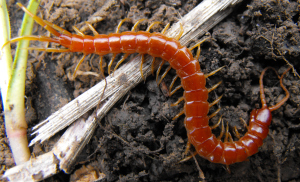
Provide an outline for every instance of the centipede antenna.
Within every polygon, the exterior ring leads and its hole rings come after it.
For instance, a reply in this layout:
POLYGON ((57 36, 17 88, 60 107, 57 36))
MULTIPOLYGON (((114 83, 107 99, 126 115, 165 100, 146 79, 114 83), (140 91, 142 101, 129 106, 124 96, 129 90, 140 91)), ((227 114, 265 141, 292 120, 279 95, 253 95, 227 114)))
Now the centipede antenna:
POLYGON ((290 67, 281 75, 280 80, 280 85, 284 91, 285 91, 286 95, 282 100, 275 105, 273 106, 268 107, 269 110, 272 111, 276 110, 282 106, 288 99, 290 95, 289 91, 286 88, 283 84, 283 79, 284 75, 293 67, 290 67))
POLYGON ((127 53, 123 55, 121 60, 119 60, 114 69, 114 73, 115 71, 120 65, 128 56, 130 54, 127 53))
POLYGON ((173 92, 171 91, 173 86, 174 86, 175 82, 177 79, 178 78, 180 77, 177 75, 172 79, 172 81, 169 88, 169 95, 172 96, 170 94, 173 92))
POLYGON ((218 108, 215 112, 208 116, 209 118, 210 119, 215 116, 220 112, 221 108, 218 108))
POLYGON ((210 127, 211 129, 211 130, 216 128, 220 125, 222 120, 222 116, 221 116, 216 124, 210 127))
POLYGON ((70 50, 68 49, 54 48, 45 48, 31 47, 27 47, 29 48, 25 48, 23 49, 30 50, 44 51, 47 52, 58 52, 62 53, 66 52, 70 52, 70 50))
POLYGON ((236 126, 234 126, 234 130, 233 131, 235 132, 233 132, 236 138, 240 139, 241 138, 236 126))
POLYGON ((207 88, 208 92, 209 93, 213 90, 217 88, 222 82, 222 81, 221 81, 216 84, 212 86, 214 87, 212 87, 208 89, 207 88))
POLYGON ((54 29, 56 28, 54 28, 43 20, 37 16, 33 14, 25 7, 20 3, 17 3, 18 6, 31 17, 39 24, 44 28, 50 32, 54 35, 58 37, 62 34, 60 33, 59 32, 54 29))
POLYGON ((223 96, 222 94, 220 97, 219 97, 211 103, 209 104, 209 108, 210 108, 219 102, 223 96))
POLYGON ((153 26, 157 24, 161 24, 161 22, 160 21, 156 21, 152 23, 151 23, 149 27, 148 27, 146 31, 149 32, 150 32, 150 31, 153 27, 153 26))
POLYGON ((228 121, 227 123, 225 135, 224 142, 228 142, 228 136, 229 130, 228 121))
POLYGON ((180 39, 184 32, 184 30, 182 25, 180 22, 180 31, 178 35, 176 35, 175 39, 178 40, 180 39))
POLYGON ((39 41, 49 42, 58 43, 59 43, 59 40, 57 38, 53 38, 45 36, 37 36, 31 35, 27 35, 25 36, 14 38, 4 43, 2 47, 1 48, 2 51, 3 49, 7 44, 17 42, 21 40, 39 41))
POLYGON ((216 138, 219 140, 223 137, 225 130, 223 119, 221 119, 221 123, 222 127, 221 128, 221 132, 219 136, 216 138))
POLYGON ((182 85, 178 85, 169 95, 171 96, 172 95, 177 91, 182 88, 182 85))
POLYGON ((130 18, 125 18, 121 20, 118 25, 116 29, 116 33, 119 33, 120 28, 124 22, 128 21, 132 21, 131 20, 130 18))
POLYGON ((176 115, 176 116, 171 119, 174 120, 181 116, 183 113, 184 115, 184 110, 181 111, 181 112, 176 115))
POLYGON ((161 77, 158 83, 158 86, 160 84, 163 79, 171 69, 171 65, 170 67, 169 65, 161 77))
POLYGON ((205 74, 205 78, 207 78, 213 75, 225 67, 226 66, 223 66, 207 74, 205 74))
POLYGON ((141 22, 145 21, 146 19, 143 18, 143 19, 138 20, 134 25, 131 30, 131 31, 135 31, 138 26, 141 22))
POLYGON ((151 72, 154 77, 154 71, 155 59, 157 58, 153 57, 151 65, 151 72))
POLYGON ((73 79, 75 79, 77 70, 79 69, 79 67, 85 58, 86 56, 86 54, 84 54, 78 63, 74 71, 73 75, 73 79))
POLYGON ((99 34, 91 24, 92 23, 90 23, 86 21, 85 22, 86 24, 93 33, 95 35, 99 35, 99 34))
POLYGON ((111 67, 116 56, 115 52, 114 54, 113 54, 108 66, 108 74, 110 74, 111 68, 111 67))
POLYGON ((83 37, 86 35, 77 28, 78 27, 73 26, 72 27, 78 35, 82 36, 83 37))
POLYGON ((161 34, 165 34, 169 27, 170 27, 170 23, 168 23, 161 32, 161 34))
POLYGON ((184 98, 183 96, 179 98, 175 103, 171 104, 172 107, 178 105, 182 100, 183 102, 184 98))
POLYGON ((143 73, 143 68, 144 58, 144 54, 141 54, 141 58, 140 71, 142 79, 145 81, 145 79, 143 73))
POLYGON ((156 79, 157 85, 159 85, 158 82, 158 77, 163 65, 164 65, 165 61, 164 60, 162 61, 161 62, 158 69, 156 73, 156 79))

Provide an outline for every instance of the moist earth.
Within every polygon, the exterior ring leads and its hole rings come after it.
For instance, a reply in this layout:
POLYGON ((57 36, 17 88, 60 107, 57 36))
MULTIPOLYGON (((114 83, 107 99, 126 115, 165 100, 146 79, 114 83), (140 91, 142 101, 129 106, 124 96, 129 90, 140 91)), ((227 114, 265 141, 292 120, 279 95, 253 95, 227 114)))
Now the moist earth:
MULTIPOLYGON (((157 86, 154 76, 150 76, 121 99, 101 121, 91 140, 79 156, 72 172, 68 175, 62 172, 44 181, 76 181, 80 179, 90 180, 103 172, 106 176, 102 181, 199 181, 199 166, 207 181, 299 181, 300 175, 300 126, 299 122, 300 112, 300 81, 296 71, 300 72, 299 61, 300 56, 299 17, 299 1, 253 0, 240 3, 229 16, 208 32, 212 38, 202 44, 199 61, 203 72, 208 73, 224 66, 222 70, 207 79, 208 88, 222 80, 222 85, 210 93, 210 103, 222 94, 222 101, 212 108, 210 113, 221 107, 220 113, 209 121, 211 126, 216 123, 221 115, 232 132, 235 126, 242 135, 247 131, 240 119, 248 122, 251 109, 261 107, 259 95, 259 75, 265 67, 272 66, 281 74, 292 64, 296 73, 289 72, 284 78, 284 83, 291 94, 289 100, 280 108, 272 113, 273 119, 269 133, 258 153, 250 157, 248 161, 230 165, 231 174, 226 171, 226 166, 212 163, 198 156, 187 161, 179 162, 186 157, 185 152, 187 138, 182 116, 173 121, 173 117, 182 110, 183 103, 173 107, 169 106, 184 94, 181 89, 170 97, 166 94, 164 85, 168 86, 176 74, 174 70, 169 73, 163 81, 162 86, 157 86)), ((113 32, 121 19, 130 18, 134 21, 145 18, 150 22, 160 21, 162 25, 153 27, 155 31, 161 31, 166 24, 176 22, 201 2, 195 0, 181 1, 177 0, 149 1, 116 1, 102 0, 90 1, 78 0, 74 1, 64 0, 42 1, 37 15, 73 33, 72 25, 82 29, 85 21, 91 22, 99 33, 106 34, 113 32)), ((100 81, 101 77, 79 75, 75 80, 70 80, 70 76, 82 55, 78 53, 48 53, 31 51, 28 63, 26 85, 26 119, 29 125, 28 134, 30 129, 58 109, 100 81)), ((264 87, 268 105, 273 105, 279 102, 285 95, 274 72, 268 71, 264 77, 264 87)), ((4 130, 3 117, 1 117, 0 174, 14 165, 4 130)), ((23 14, 13 0, 8 2, 10 12, 12 37, 17 37, 23 14)), ((31 150, 37 156, 49 151, 63 132, 62 131, 44 143, 35 145, 31 150)), ((95 56, 81 64, 80 71, 88 71, 99 73, 99 57, 95 56)), ((50 35, 37 24, 34 28, 34 35, 50 35)), ((133 24, 125 23, 121 28, 120 32, 130 30, 133 24)), ((47 43, 31 42, 31 46, 46 47, 47 43)), ((104 59, 107 65, 110 60, 111 55, 106 55, 104 59)), ((145 30, 149 24, 145 23, 138 28, 145 30)), ((218 136, 221 129, 214 129, 214 134, 218 136)), ((92 35, 91 31, 83 29, 84 33, 92 35)), ((17 46, 12 45, 12 51, 17 46)))

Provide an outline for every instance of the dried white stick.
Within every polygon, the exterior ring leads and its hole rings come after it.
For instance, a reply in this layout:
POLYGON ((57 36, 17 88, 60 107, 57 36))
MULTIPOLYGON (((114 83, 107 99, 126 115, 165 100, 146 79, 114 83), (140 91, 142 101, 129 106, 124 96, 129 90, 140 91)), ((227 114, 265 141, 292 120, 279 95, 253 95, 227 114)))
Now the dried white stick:
MULTIPOLYGON (((84 119, 80 119, 71 126, 69 128, 55 145, 53 151, 60 161, 60 169, 65 171, 67 174, 72 169, 73 163, 75 159, 90 139, 96 127, 98 121, 102 119, 105 115, 114 105, 118 100, 124 96, 127 92, 133 88, 143 80, 140 73, 139 68, 141 63, 140 56, 138 56, 127 64, 118 69, 124 72, 124 74, 117 78, 117 83, 118 91, 111 95, 108 100, 104 101, 97 111, 92 114, 86 121, 84 119)), ((151 64, 145 62, 143 65, 143 71, 145 77, 151 74, 151 64)), ((146 57, 149 59, 152 57, 148 56, 146 57)), ((155 65, 158 66, 158 61, 155 65)))
POLYGON ((170 31, 165 34, 169 37, 175 37, 179 33, 181 24, 183 26, 184 32, 183 36, 181 37, 180 41, 182 45, 187 45, 188 42, 203 35, 210 29, 217 24, 226 17, 232 12, 232 8, 238 3, 243 0, 205 0, 202 2, 181 19, 176 24, 171 27, 175 31, 170 31), (222 11, 225 10, 227 11, 222 11))
POLYGON ((45 176, 48 177, 59 172, 58 166, 59 162, 51 151, 35 158, 31 158, 29 161, 22 164, 14 167, 6 171, 3 177, 7 177, 10 181, 16 182, 20 182, 39 181, 45 179, 45 176))
MULTIPOLYGON (((75 161, 76 157, 91 137, 96 127, 96 117, 102 118, 115 103, 132 88, 143 80, 139 71, 140 58, 136 58, 118 69, 113 77, 107 77, 108 84, 103 97, 102 101, 100 101, 101 96, 104 86, 104 81, 99 83, 84 93, 50 116, 40 124, 33 128, 35 129, 40 128, 33 134, 38 134, 35 139, 31 142, 31 145, 39 140, 42 142, 73 122, 78 119, 64 134, 51 151, 36 158, 21 166, 17 166, 6 171, 4 176, 13 181, 38 181, 35 177, 38 173, 40 176, 38 180, 44 179, 58 172, 56 168, 54 169, 52 166, 58 167, 68 173, 70 168, 75 161), (104 105, 102 105, 99 109, 90 116, 87 120, 78 118, 100 103, 104 105), (56 156, 58 160, 52 160, 50 156, 56 156), (135 77, 135 81, 128 81, 131 77, 135 77), (108 99, 105 103, 101 103, 106 99, 108 99), (40 163, 48 163, 43 166, 40 163), (33 170, 33 167, 40 170, 33 170), (123 88, 121 83, 125 83, 123 88), (133 76, 129 74, 134 72, 133 76), (129 69, 125 68, 129 65, 129 69)), ((184 33, 180 41, 185 46, 191 38, 202 35, 206 32, 214 25, 223 19, 232 11, 231 7, 225 10, 225 8, 236 4, 240 0, 222 0, 216 1, 206 0, 193 9, 190 13, 183 17, 184 23, 181 23, 184 29, 184 33), (206 15, 202 13, 202 17, 206 17, 209 21, 201 21, 198 13, 201 9, 210 14, 210 20, 206 15), (193 24, 195 17, 199 17, 198 21, 202 22, 202 24, 193 24), (208 11, 213 8, 215 11, 208 11), (189 25, 189 28, 185 28, 189 25)), ((168 36, 175 35, 180 26, 180 22, 171 27, 167 33, 168 36)), ((147 58, 143 66, 143 71, 144 75, 150 74, 151 68, 149 65, 149 58, 147 58)))

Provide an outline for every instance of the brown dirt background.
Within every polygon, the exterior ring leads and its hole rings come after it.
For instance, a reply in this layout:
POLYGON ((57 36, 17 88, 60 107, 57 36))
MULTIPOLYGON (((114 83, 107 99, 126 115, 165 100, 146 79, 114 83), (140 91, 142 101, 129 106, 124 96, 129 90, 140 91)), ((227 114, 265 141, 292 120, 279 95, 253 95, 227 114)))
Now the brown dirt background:
MULTIPOLYGON (((182 163, 178 163, 184 156, 185 147, 187 140, 186 132, 183 123, 183 116, 172 122, 172 118, 182 109, 182 103, 176 107, 170 107, 182 94, 182 90, 177 92, 174 96, 168 97, 163 93, 164 88, 156 86, 155 77, 151 76, 145 81, 129 92, 127 96, 120 100, 101 122, 94 135, 79 157, 74 169, 71 174, 60 173, 44 181, 75 181, 86 174, 105 173, 107 177, 100 181, 199 181, 199 172, 193 159, 182 163)), ((260 106, 258 78, 261 72, 266 66, 273 66, 281 75, 287 67, 285 60, 289 61, 299 73, 300 43, 299 30, 300 26, 299 9, 300 1, 254 0, 241 2, 230 15, 209 32, 212 38, 203 44, 199 61, 203 72, 208 73, 220 67, 226 65, 224 69, 207 80, 207 88, 222 80, 222 85, 209 95, 211 101, 224 94, 219 106, 223 107, 220 113, 229 124, 231 132, 235 125, 241 133, 247 132, 238 118, 248 121, 251 110, 260 106)), ((284 83, 291 94, 289 100, 279 109, 273 112, 273 121, 270 127, 270 131, 258 153, 250 157, 248 161, 230 165, 231 175, 226 171, 223 165, 211 163, 197 156, 197 161, 204 174, 207 181, 300 181, 300 126, 299 122, 300 86, 299 78, 290 73, 284 79, 284 83)), ((111 1, 97 0, 93 1, 75 0, 61 0, 49 1, 43 0, 37 15, 73 33, 72 25, 81 28, 85 21, 91 20, 98 16, 102 16, 105 20, 93 24, 99 33, 107 34, 115 31, 118 22, 124 18, 130 18, 134 21, 145 17, 149 22, 160 21, 165 25, 169 22, 174 23, 202 1, 193 0, 183 1, 177 0, 131 1, 121 0, 109 5, 111 1)), ((32 127, 72 99, 99 82, 100 78, 92 76, 78 76, 75 81, 69 81, 68 74, 72 73, 81 55, 76 53, 57 54, 30 51, 26 84, 28 133, 32 127)), ((284 93, 280 87, 278 79, 272 71, 268 71, 264 78, 264 82, 268 105, 273 105, 284 97, 284 93)), ((0 175, 14 165, 5 135, 3 120, 1 116, 0 175)), ((12 30, 12 37, 16 37, 22 20, 23 12, 15 5, 16 1, 12 0, 7 3, 10 11, 12 30)), ((60 136, 61 132, 45 143, 36 145, 31 150, 36 156, 49 151, 60 136)), ((81 71, 91 71, 99 73, 98 55, 90 61, 85 61, 80 68, 81 71)), ((46 31, 36 25, 34 29, 34 35, 48 35, 46 31)), ((171 71, 164 81, 167 86, 176 72, 171 71)), ((126 23, 122 26, 121 31, 130 30, 132 23, 126 23)), ((46 46, 45 43, 32 42, 32 46, 46 46)), ((106 55, 104 61, 109 62, 111 55, 106 55)), ((218 117, 211 119, 211 125, 217 121, 218 117)), ((148 26, 143 23, 139 29, 144 29, 148 26)), ((214 134, 218 135, 219 130, 214 130, 214 134)), ((158 26, 156 30, 161 30, 163 26, 158 26)), ((92 35, 91 31, 83 32, 92 35)), ((13 52, 16 46, 12 45, 13 52)), ((217 110, 215 106, 211 111, 217 110)), ((60 46, 49 44, 53 47, 60 46)))

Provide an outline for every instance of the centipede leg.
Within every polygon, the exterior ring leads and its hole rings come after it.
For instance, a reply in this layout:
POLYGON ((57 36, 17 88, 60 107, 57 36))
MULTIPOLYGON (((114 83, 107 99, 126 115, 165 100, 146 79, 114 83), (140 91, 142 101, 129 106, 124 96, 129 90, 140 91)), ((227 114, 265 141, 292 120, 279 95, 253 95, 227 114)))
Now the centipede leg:
POLYGON ((231 174, 231 171, 229 165, 228 166, 227 164, 225 168, 228 173, 231 174))
POLYGON ((248 129, 248 127, 246 121, 242 118, 239 119, 242 121, 242 122, 244 126, 244 127, 248 129))
POLYGON ((209 104, 209 108, 211 108, 211 107, 219 102, 223 96, 222 94, 220 97, 219 97, 211 103, 209 104))
POLYGON ((224 142, 228 142, 229 133, 229 129, 228 122, 227 123, 225 135, 224 142))
POLYGON ((184 154, 186 155, 190 149, 191 145, 191 144, 188 140, 184 154))
POLYGON ((162 23, 158 21, 154 21, 156 22, 151 23, 149 27, 148 27, 146 31, 149 32, 150 32, 150 31, 153 27, 153 26, 157 24, 161 24, 162 23))
POLYGON ((110 74, 111 68, 111 67, 116 56, 116 54, 113 54, 108 66, 108 74, 110 74))
POLYGON ((145 59, 144 58, 144 54, 141 54, 141 58, 140 71, 142 79, 145 81, 145 79, 143 73, 143 64, 145 59))
POLYGON ((85 21, 86 24, 93 33, 95 35, 99 35, 99 34, 95 29, 89 22, 85 21))
POLYGON ((126 18, 122 20, 121 20, 118 25, 116 29, 116 33, 119 33, 120 28, 124 22, 128 21, 132 21, 131 20, 130 18, 126 18))
POLYGON ((175 103, 171 104, 172 107, 178 105, 182 100, 183 102, 184 98, 183 96, 179 98, 175 103))
POLYGON ((236 126, 234 126, 234 132, 233 132, 236 138, 237 137, 239 140, 241 138, 236 126))
POLYGON ((127 53, 123 55, 121 60, 119 60, 115 67, 113 72, 115 72, 115 71, 123 61, 127 58, 129 54, 128 55, 127 53))
POLYGON ((217 138, 219 141, 223 136, 225 131, 223 119, 221 117, 221 123, 222 127, 221 128, 221 132, 219 136, 217 138))
POLYGON ((194 158, 192 157, 197 155, 197 151, 195 151, 192 155, 188 156, 183 159, 180 160, 179 163, 185 162, 191 159, 192 158, 194 158))
POLYGON ((225 67, 226 66, 223 66, 207 74, 205 74, 205 78, 207 78, 215 74, 219 71, 225 67))
POLYGON ((57 36, 59 35, 56 35, 56 32, 52 32, 52 28, 62 33, 63 34, 65 34, 70 36, 73 34, 64 29, 46 20, 44 20, 33 14, 25 7, 22 4, 18 3, 16 4, 20 7, 39 24, 47 30, 53 34, 57 36))
POLYGON ((209 93, 213 90, 217 88, 222 82, 222 81, 221 81, 216 84, 212 86, 214 87, 212 87, 208 89, 207 88, 208 92, 209 93))
POLYGON ((176 116, 171 119, 174 120, 181 116, 183 113, 184 115, 184 110, 181 111, 181 112, 176 115, 176 116))
POLYGON ((72 27, 78 35, 82 36, 83 37, 86 35, 77 28, 78 27, 73 26, 72 27))
POLYGON ((170 23, 169 22, 161 32, 163 34, 165 34, 169 27, 170 27, 170 23))
POLYGON ((197 61, 199 58, 201 50, 200 45, 204 42, 210 38, 211 37, 206 37, 208 38, 204 38, 204 39, 200 41, 196 44, 193 46, 187 49, 191 50, 190 51, 197 47, 198 47, 197 52, 195 58, 197 61))
POLYGON ((102 67, 103 63, 103 56, 100 56, 99 67, 100 65, 100 70, 102 77, 106 79, 105 75, 104 74, 103 65, 102 67))
POLYGON ((156 58, 154 56, 151 64, 151 72, 154 77, 154 70, 155 60, 156 58))
POLYGON ((158 84, 158 77, 163 65, 164 65, 165 61, 162 61, 160 64, 156 74, 156 81, 158 84))
POLYGON ((182 25, 180 22, 180 31, 178 35, 176 35, 175 39, 178 40, 180 39, 184 32, 184 30, 182 25))
POLYGON ((210 127, 211 129, 215 129, 216 128, 220 125, 222 120, 222 116, 221 116, 216 124, 210 127))
POLYGON ((158 83, 158 86, 160 84, 163 79, 171 69, 171 66, 168 66, 168 67, 163 74, 160 79, 158 83))
POLYGON ((64 29, 60 27, 59 26, 52 23, 46 20, 43 20, 43 22, 52 28, 62 33, 63 34, 67 35, 72 36, 72 33, 71 33, 64 29))
POLYGON ((228 132, 229 143, 230 141, 231 143, 234 142, 232 136, 230 132, 228 132))
POLYGON ((177 91, 182 88, 182 85, 180 85, 176 87, 169 95, 171 96, 172 95, 177 91))
POLYGON ((221 108, 218 108, 215 112, 208 116, 209 118, 210 119, 215 116, 220 112, 221 108))
MULTIPOLYGON (((20 3, 17 3, 18 6, 31 17, 39 24, 54 35, 58 37, 62 34, 58 32, 52 27, 52 26, 47 23, 49 22, 46 22, 37 16, 33 14, 25 7, 20 3)), ((68 32, 68 34, 67 31, 65 31, 66 34, 70 35, 71 33, 68 32)))
POLYGON ((134 32, 140 23, 146 20, 147 19, 141 19, 137 21, 134 25, 131 30, 132 31, 134 32))
POLYGON ((197 61, 199 59, 201 51, 201 49, 200 44, 197 49, 197 52, 195 58, 197 61))
POLYGON ((79 69, 79 67, 85 58, 86 56, 86 54, 84 54, 78 63, 74 71, 73 75, 73 79, 75 79, 77 70, 79 69))
MULTIPOLYGON (((192 155, 188 156, 183 159, 180 160, 179 163, 184 162, 190 159, 194 156, 198 154, 197 153, 196 150, 192 155)), ((188 140, 184 154, 186 155, 189 151, 191 146, 191 144, 188 140)))
POLYGON ((169 95, 172 96, 170 94, 173 92, 171 91, 173 86, 174 86, 175 82, 177 79, 178 78, 180 77, 177 75, 172 79, 172 81, 169 88, 169 95))

